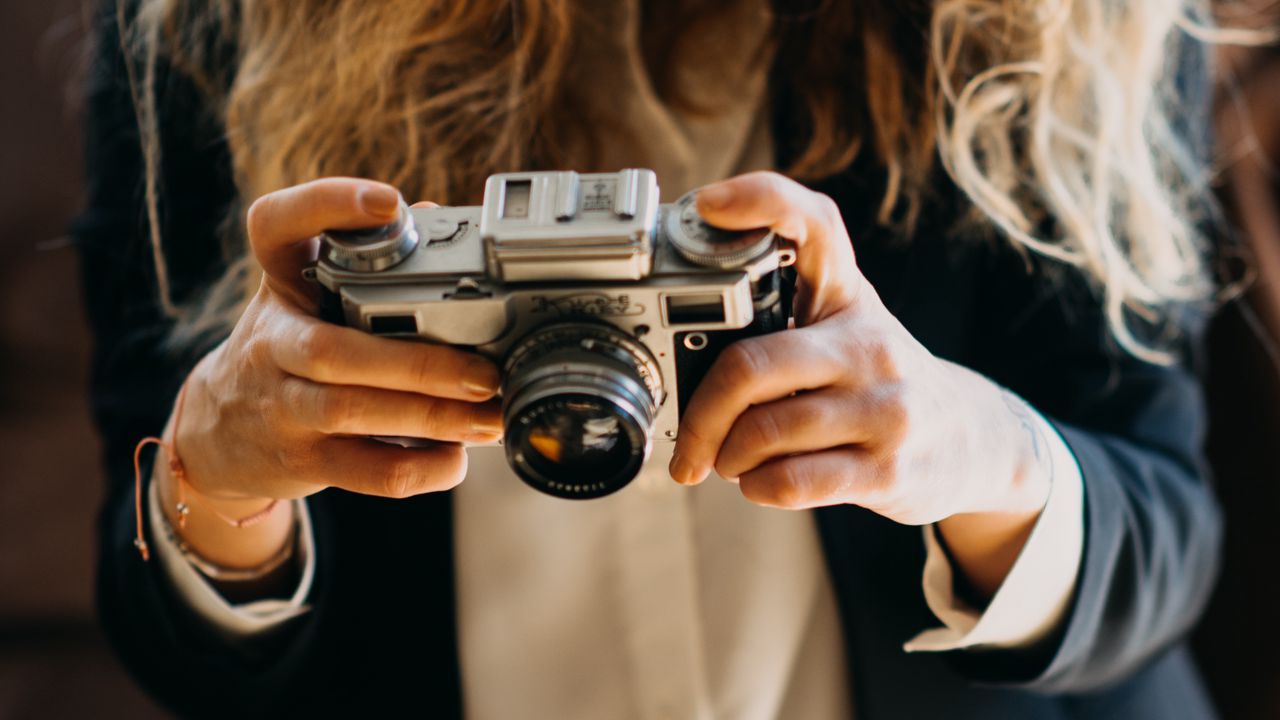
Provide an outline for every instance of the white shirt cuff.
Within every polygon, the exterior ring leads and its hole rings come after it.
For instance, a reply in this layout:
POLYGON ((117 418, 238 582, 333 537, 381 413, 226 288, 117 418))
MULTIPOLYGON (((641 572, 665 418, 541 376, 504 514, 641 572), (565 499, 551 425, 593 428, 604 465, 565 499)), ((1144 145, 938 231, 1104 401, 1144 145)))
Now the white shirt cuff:
POLYGON ((297 587, 288 599, 264 599, 241 604, 230 604, 183 555, 160 507, 157 486, 152 481, 148 493, 148 517, 155 554, 179 597, 199 616, 227 637, 236 638, 253 636, 265 632, 307 612, 310 608, 305 602, 313 581, 315 570, 314 538, 308 509, 305 500, 293 500, 298 519, 296 551, 303 568, 297 587))
POLYGON ((1007 649, 1030 646, 1047 635, 1061 622, 1074 592, 1083 550, 1083 478, 1078 463, 1060 435, 1043 417, 1036 415, 1049 445, 1052 484, 1046 504, 1018 558, 984 612, 979 613, 954 595, 952 566, 938 540, 934 526, 925 526, 924 532, 927 554, 923 575, 923 588, 927 604, 944 626, 924 631, 903 645, 906 651, 950 651, 978 646, 1007 649))

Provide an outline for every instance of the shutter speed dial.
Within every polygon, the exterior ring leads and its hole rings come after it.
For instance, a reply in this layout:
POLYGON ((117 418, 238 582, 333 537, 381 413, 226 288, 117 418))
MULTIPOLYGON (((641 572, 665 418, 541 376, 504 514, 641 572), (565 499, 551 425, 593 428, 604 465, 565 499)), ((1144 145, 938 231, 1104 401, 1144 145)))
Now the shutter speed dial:
POLYGON ((419 245, 419 234, 407 205, 401 200, 397 218, 390 223, 379 227, 350 230, 327 230, 321 236, 327 251, 329 261, 340 268, 356 272, 378 272, 397 265, 409 256, 419 245))
POLYGON ((666 235, 679 255, 687 261, 697 265, 725 270, 739 269, 770 252, 775 246, 775 234, 766 227, 742 231, 726 230, 712 226, 703 221, 696 208, 696 192, 690 192, 681 197, 666 213, 665 226, 666 235))

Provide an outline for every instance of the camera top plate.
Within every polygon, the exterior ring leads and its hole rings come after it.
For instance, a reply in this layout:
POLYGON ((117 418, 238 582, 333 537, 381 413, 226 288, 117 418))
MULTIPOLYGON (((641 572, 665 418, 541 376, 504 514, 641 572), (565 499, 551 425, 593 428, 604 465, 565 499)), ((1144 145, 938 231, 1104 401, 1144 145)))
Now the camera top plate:
POLYGON ((613 173, 580 174, 572 171, 500 173, 487 179, 479 229, 492 272, 506 282, 550 280, 639 280, 652 272, 654 235, 659 207, 659 191, 655 172, 645 169, 628 169, 613 173))

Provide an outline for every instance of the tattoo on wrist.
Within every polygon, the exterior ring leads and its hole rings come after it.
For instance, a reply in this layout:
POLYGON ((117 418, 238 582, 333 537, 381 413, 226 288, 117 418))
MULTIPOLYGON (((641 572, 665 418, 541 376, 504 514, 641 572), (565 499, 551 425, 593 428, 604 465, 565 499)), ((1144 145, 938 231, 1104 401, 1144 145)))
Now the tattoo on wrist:
POLYGON ((1009 390, 1002 388, 1001 393, 1002 398, 1007 407, 1017 420, 1020 426, 1027 436, 1032 450, 1036 466, 1043 471, 1052 484, 1054 477, 1054 465, 1050 456, 1049 447, 1049 441, 1045 434, 1043 424, 1038 420, 1030 406, 1021 398, 1009 390))

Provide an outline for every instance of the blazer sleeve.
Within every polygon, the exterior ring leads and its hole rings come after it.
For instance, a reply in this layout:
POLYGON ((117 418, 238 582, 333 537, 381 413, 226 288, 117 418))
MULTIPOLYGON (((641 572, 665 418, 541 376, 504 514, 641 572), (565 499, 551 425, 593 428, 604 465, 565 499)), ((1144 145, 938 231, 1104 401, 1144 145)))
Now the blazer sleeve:
MULTIPOLYGON (((992 378, 1024 396, 1054 424, 1078 461, 1084 483, 1085 544, 1074 600, 1055 637, 1031 656, 998 652, 956 653, 955 663, 974 678, 1016 684, 1043 693, 1084 692, 1117 681, 1182 640, 1198 621, 1210 597, 1219 570, 1223 522, 1203 453, 1206 430, 1206 407, 1197 371, 1201 366, 1208 307, 1172 307, 1165 327, 1148 327, 1135 317, 1137 331, 1173 349, 1177 362, 1165 365, 1142 362, 1118 348, 1107 326, 1097 288, 1084 280, 1081 272, 1007 252, 993 255, 992 276, 1011 280, 987 285, 982 309, 989 322, 979 363, 992 378)), ((1181 100, 1172 127, 1206 167, 1211 153, 1209 52, 1199 43, 1189 41, 1178 50, 1175 84, 1181 100)), ((1205 218, 1216 216, 1211 194, 1205 192, 1196 208, 1205 218)), ((1216 235, 1213 223, 1206 223, 1206 233, 1216 235)))
MULTIPOLYGON (((84 300, 93 335, 91 407, 102 438, 106 486, 99 522, 97 605, 104 632, 131 675, 155 697, 181 716, 268 714, 307 693, 301 688, 320 674, 326 653, 316 652, 316 611, 260 642, 236 643, 222 638, 180 601, 156 557, 144 563, 132 544, 135 524, 132 451, 139 438, 161 432, 179 387, 196 358, 168 350, 165 339, 172 323, 159 309, 143 199, 143 176, 139 134, 120 46, 114 0, 105 0, 98 15, 95 55, 86 87, 87 204, 71 230, 80 251, 84 300)), ((207 112, 193 83, 161 66, 156 82, 161 142, 161 229, 175 300, 188 301, 226 267, 219 237, 235 197, 227 151, 217 119, 207 112)), ((317 538, 325 536, 324 512, 312 512, 317 538)), ((312 593, 323 595, 323 572, 312 593)))
POLYGON ((1107 329, 1095 293, 1074 270, 1027 273, 1024 259, 1005 257, 996 277, 1019 278, 988 291, 983 310, 992 321, 974 365, 1031 402, 1056 427, 1079 463, 1084 487, 1084 549, 1074 597, 1055 635, 1031 651, 969 651, 953 653, 951 659, 960 670, 975 680, 1014 684, 1045 693, 1082 692, 1117 681, 1183 638, 1198 619, 1210 595, 1218 569, 1222 537, 1221 518, 1202 453, 1205 430, 1205 402, 1194 371, 1203 318, 1184 311, 1179 364, 1159 365, 1143 362, 1117 349, 1107 329))

